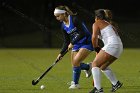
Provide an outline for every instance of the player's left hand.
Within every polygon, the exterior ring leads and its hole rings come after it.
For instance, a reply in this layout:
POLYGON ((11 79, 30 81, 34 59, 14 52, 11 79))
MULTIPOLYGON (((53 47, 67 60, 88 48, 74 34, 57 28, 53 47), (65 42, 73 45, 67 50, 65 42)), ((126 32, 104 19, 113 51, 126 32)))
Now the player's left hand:
POLYGON ((57 60, 61 60, 62 58, 62 54, 58 54, 57 58, 55 59, 57 60))
POLYGON ((70 43, 68 47, 68 50, 71 50, 73 47, 74 46, 70 43))

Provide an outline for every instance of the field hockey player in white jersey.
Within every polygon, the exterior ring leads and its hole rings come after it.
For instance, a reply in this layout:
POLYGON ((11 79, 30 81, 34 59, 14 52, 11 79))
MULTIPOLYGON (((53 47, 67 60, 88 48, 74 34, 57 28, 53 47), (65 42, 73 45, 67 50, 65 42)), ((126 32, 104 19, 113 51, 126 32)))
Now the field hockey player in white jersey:
POLYGON ((94 48, 97 53, 97 54, 92 63, 92 73, 94 82, 94 86, 92 90, 88 93, 104 93, 101 84, 101 71, 103 72, 110 81, 112 85, 112 87, 111 92, 115 92, 118 89, 124 84, 122 83, 117 79, 115 75, 109 67, 114 61, 118 59, 121 54, 123 50, 123 46, 122 42, 118 33, 118 29, 117 24, 116 26, 112 20, 112 14, 110 10, 104 9, 97 9, 99 10, 95 10, 95 22, 93 23, 92 32, 93 30, 92 37, 92 43, 94 48), (98 42, 99 36, 102 41, 103 41, 104 45, 102 48, 98 45, 98 42))

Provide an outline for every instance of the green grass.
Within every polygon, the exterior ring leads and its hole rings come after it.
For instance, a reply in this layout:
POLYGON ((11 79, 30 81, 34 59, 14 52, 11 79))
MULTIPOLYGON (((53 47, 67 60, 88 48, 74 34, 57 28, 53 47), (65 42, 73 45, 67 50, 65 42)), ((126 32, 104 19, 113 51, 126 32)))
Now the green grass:
MULTIPOLYGON (((77 90, 69 90, 68 87, 67 82, 71 81, 72 75, 71 65, 70 60, 70 53, 66 54, 62 60, 40 81, 37 85, 33 86, 32 86, 31 82, 34 78, 35 79, 41 75, 45 70, 48 67, 53 63, 58 54, 60 50, 56 49, 0 49, 0 93, 88 93, 88 91, 92 89, 92 77, 88 78, 85 78, 85 74, 83 72, 81 73, 80 84, 82 88, 83 89, 77 90), (40 90, 40 86, 43 84, 46 88, 44 90, 40 90)), ((121 57, 116 62, 111 65, 112 68, 119 80, 123 82, 124 86, 115 93, 140 93, 140 61, 139 63, 140 55, 140 49, 125 49, 121 57)), ((102 75, 102 86, 104 89, 105 93, 109 93, 109 91, 111 87, 110 83, 104 75, 102 75)), ((92 61, 94 58, 94 53, 91 53, 87 59, 84 61, 87 62, 92 61)))

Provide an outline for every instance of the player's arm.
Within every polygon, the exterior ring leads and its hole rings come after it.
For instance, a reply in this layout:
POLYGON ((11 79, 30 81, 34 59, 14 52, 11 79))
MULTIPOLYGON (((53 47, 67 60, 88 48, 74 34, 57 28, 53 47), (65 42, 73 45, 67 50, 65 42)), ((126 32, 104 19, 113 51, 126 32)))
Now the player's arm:
POLYGON ((68 45, 70 44, 70 40, 68 35, 62 28, 63 40, 64 40, 63 45, 60 52, 57 57, 56 60, 61 60, 63 56, 62 56, 67 50, 68 52, 68 45))
POLYGON ((62 48, 60 54, 63 54, 68 48, 69 43, 70 45, 70 40, 69 35, 66 33, 67 32, 62 29, 63 36, 63 40, 64 40, 62 48))
POLYGON ((98 53, 101 49, 98 45, 98 38, 99 32, 99 28, 97 24, 98 23, 94 23, 92 27, 92 41, 93 47, 94 47, 96 52, 98 53))

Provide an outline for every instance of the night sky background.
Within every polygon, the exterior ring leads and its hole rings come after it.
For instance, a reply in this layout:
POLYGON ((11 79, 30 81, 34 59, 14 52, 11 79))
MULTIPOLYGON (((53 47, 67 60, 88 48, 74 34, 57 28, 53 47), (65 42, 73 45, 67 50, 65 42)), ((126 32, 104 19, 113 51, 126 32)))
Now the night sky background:
POLYGON ((61 46, 63 41, 62 41, 59 22, 57 22, 53 14, 54 8, 59 5, 67 5, 73 11, 78 13, 79 17, 80 17, 84 20, 88 27, 92 33, 91 28, 94 21, 94 10, 101 8, 109 9, 112 11, 114 19, 120 26, 122 30, 122 39, 124 43, 124 47, 131 47, 138 48, 140 47, 140 43, 138 42, 140 38, 140 10, 138 0, 0 0, 0 47, 2 48, 17 47, 15 48, 22 47, 37 47, 54 48, 59 47, 61 46))

